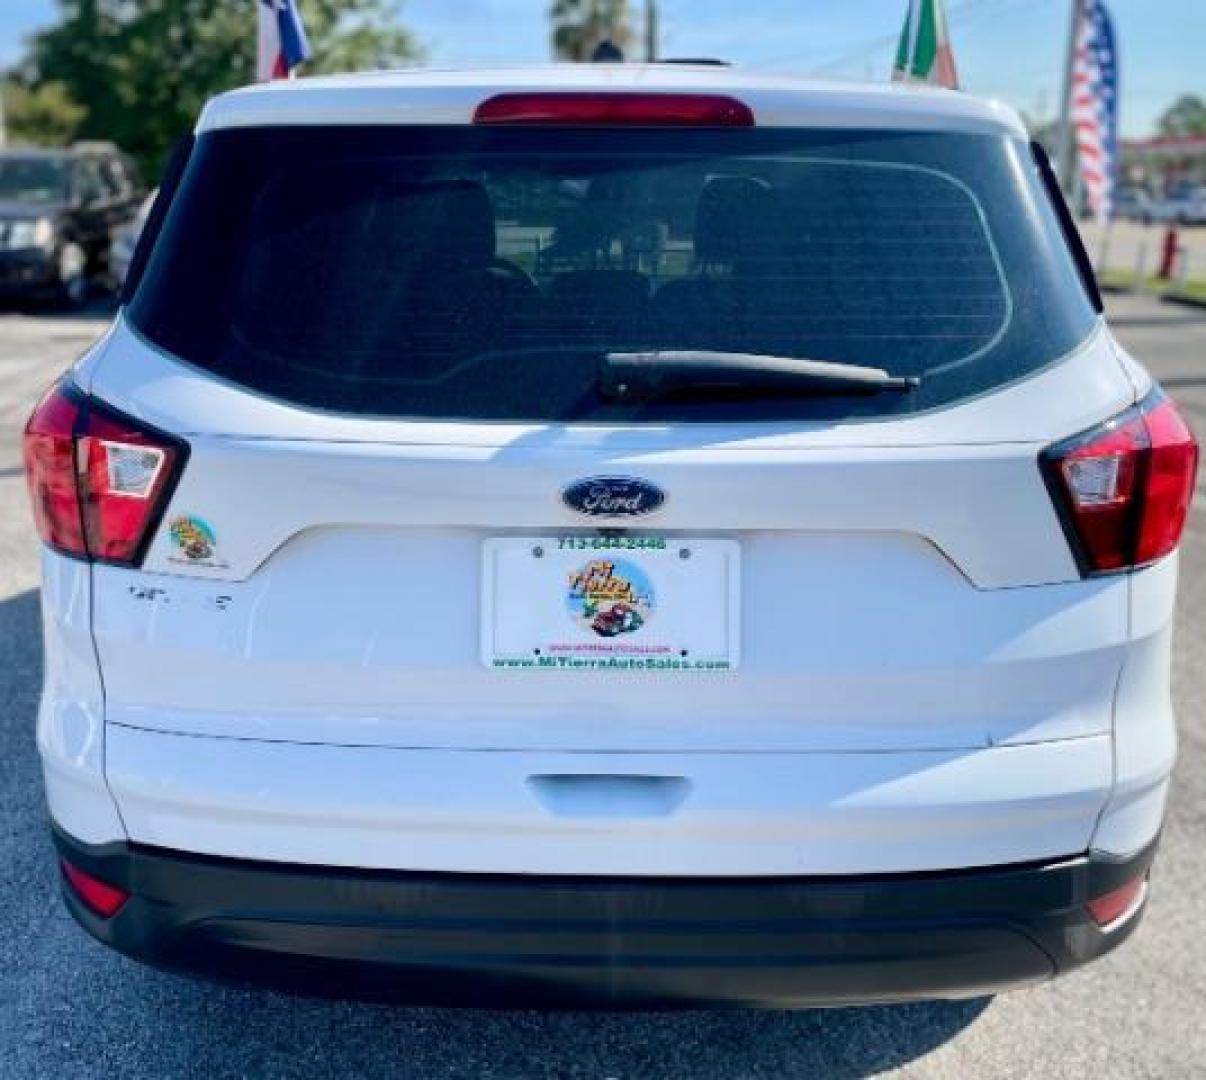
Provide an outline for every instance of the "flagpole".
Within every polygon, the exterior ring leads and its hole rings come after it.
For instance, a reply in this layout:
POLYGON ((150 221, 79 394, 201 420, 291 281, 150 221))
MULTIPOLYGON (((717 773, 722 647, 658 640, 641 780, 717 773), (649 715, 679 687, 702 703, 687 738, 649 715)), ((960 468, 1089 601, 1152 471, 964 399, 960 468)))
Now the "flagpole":
POLYGON ((656 62, 659 57, 659 16, 657 8, 657 0, 645 0, 645 25, 644 29, 645 45, 645 57, 648 62, 656 62))
POLYGON ((1064 75, 1062 102, 1058 132, 1057 163, 1059 179, 1065 195, 1071 199, 1074 184, 1075 172, 1074 132, 1071 120, 1073 80, 1080 10, 1080 0, 1070 0, 1071 18, 1068 36, 1064 75))
POLYGON ((910 36, 908 50, 907 70, 911 75, 916 71, 917 47, 920 33, 921 11, 921 0, 910 0, 910 11, 909 15, 910 27, 910 36))

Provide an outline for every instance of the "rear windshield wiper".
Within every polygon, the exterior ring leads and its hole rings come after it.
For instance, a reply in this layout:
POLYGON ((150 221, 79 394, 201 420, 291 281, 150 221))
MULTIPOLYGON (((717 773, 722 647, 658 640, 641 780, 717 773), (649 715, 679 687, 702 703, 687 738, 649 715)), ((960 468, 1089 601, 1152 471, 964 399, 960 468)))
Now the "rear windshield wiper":
POLYGON ((889 391, 909 391, 920 385, 920 377, 893 375, 881 368, 784 356, 701 350, 610 352, 601 358, 599 382, 601 395, 614 400, 628 400, 697 392, 713 394, 727 390, 743 392, 766 391, 788 394, 873 394, 889 391))

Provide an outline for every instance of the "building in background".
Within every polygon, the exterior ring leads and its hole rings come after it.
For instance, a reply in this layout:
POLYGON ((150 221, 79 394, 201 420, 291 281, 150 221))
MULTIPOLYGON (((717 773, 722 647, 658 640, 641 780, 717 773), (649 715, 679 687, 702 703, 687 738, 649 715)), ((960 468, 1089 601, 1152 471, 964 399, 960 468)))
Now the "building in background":
POLYGON ((1123 172, 1130 184, 1158 194, 1171 192, 1186 185, 1206 184, 1206 135, 1159 137, 1142 140, 1127 140, 1122 143, 1123 172))

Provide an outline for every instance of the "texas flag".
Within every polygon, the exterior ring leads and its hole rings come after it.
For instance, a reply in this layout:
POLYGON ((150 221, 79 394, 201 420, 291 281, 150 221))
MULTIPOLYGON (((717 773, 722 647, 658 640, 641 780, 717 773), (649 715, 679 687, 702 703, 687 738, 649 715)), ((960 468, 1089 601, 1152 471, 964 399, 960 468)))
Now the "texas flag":
POLYGON ((293 68, 311 57, 311 52, 295 0, 258 0, 258 35, 257 80, 264 81, 288 77, 293 68))

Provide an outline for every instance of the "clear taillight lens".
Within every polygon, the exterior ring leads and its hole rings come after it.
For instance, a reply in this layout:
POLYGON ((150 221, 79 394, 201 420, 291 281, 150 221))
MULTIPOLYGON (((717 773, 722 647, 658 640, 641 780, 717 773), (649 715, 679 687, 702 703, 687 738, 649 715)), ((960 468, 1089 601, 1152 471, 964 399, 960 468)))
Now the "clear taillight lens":
POLYGON ((1174 550, 1183 532, 1194 491, 1199 450, 1194 436, 1172 402, 1161 391, 1154 391, 1141 403, 1097 427, 1051 447, 1041 456, 1041 462, 1081 568, 1087 574, 1122 570, 1154 562, 1174 550))
POLYGON ((48 544, 64 553, 119 565, 138 565, 162 513, 187 454, 186 444, 93 400, 65 381, 54 387, 35 409, 25 431, 25 465, 39 533, 48 544))

